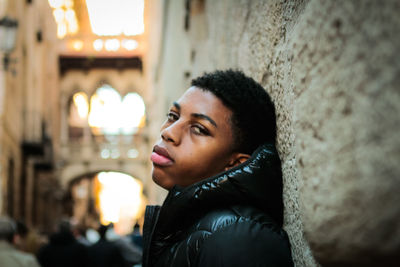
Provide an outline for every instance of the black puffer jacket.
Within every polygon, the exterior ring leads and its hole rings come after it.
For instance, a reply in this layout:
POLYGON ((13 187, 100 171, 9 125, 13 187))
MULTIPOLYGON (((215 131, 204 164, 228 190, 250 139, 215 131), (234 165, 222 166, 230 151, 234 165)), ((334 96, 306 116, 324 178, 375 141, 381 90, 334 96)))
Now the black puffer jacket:
POLYGON ((285 232, 281 229, 283 208, 282 203, 282 186, 280 160, 273 145, 265 145, 256 150, 250 159, 244 163, 234 168, 185 188, 173 187, 162 206, 148 206, 146 210, 144 230, 144 252, 143 267, 158 266, 207 266, 293 266, 289 241, 285 232))

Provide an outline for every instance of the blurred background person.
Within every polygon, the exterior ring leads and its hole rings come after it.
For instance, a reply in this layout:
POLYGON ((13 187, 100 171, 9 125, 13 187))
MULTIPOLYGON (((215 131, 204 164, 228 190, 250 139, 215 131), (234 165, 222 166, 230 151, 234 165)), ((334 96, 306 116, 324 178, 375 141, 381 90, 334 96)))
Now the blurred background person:
POLYGON ((128 267, 142 262, 142 248, 138 246, 132 242, 130 237, 128 236, 122 236, 116 233, 115 229, 113 224, 110 224, 106 232, 106 239, 109 241, 114 242, 120 251, 123 258, 128 267))
POLYGON ((141 249, 143 248, 143 237, 140 231, 140 225, 137 223, 135 223, 133 230, 133 232, 129 235, 132 243, 141 249))
POLYGON ((47 243, 47 240, 34 229, 29 228, 24 222, 20 221, 16 221, 16 229, 18 237, 18 242, 19 243, 15 244, 18 249, 22 251, 30 253, 36 255, 40 247, 41 247, 47 243))
POLYGON ((19 266, 39 267, 39 265, 35 258, 32 254, 20 251, 15 247, 19 242, 19 236, 17 233, 17 227, 14 221, 7 217, 2 216, 0 219, 0 266, 9 267, 19 266))
POLYGON ((91 244, 87 238, 86 235, 86 227, 83 225, 75 222, 73 223, 72 224, 72 232, 76 240, 80 243, 86 246, 90 246, 91 244))
POLYGON ((71 225, 69 221, 64 219, 59 223, 57 232, 50 236, 50 242, 41 248, 38 253, 38 259, 40 264, 44 267, 60 267, 83 266, 88 266, 88 259, 87 248, 76 240, 72 232, 71 225))
POLYGON ((98 230, 100 238, 96 243, 89 247, 89 266, 96 267, 118 267, 129 266, 125 261, 119 248, 114 242, 107 240, 106 235, 107 231, 110 226, 108 225, 101 225, 98 230))

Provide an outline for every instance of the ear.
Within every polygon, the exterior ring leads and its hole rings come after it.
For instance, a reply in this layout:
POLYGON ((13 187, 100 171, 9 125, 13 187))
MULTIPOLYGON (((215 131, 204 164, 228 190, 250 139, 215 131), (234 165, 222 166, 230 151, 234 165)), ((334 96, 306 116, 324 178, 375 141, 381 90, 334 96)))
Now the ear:
POLYGON ((250 158, 250 156, 249 154, 239 153, 234 153, 231 158, 224 170, 226 171, 232 168, 237 166, 242 163, 246 161, 250 158))

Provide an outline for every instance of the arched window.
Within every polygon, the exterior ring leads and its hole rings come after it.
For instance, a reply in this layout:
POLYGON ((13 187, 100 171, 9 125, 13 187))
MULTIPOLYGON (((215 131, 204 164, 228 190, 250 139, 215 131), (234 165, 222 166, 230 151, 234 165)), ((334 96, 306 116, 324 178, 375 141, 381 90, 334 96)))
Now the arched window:
POLYGON ((88 118, 88 122, 94 135, 131 135, 137 132, 139 128, 143 127, 145 124, 145 106, 142 97, 136 93, 128 93, 123 99, 116 90, 109 85, 104 85, 97 89, 95 94, 91 97, 90 104, 90 112, 88 118))
POLYGON ((88 99, 86 93, 82 92, 79 92, 74 94, 71 98, 69 102, 69 110, 68 123, 69 135, 70 139, 75 140, 82 138, 83 134, 83 129, 87 124, 87 117, 89 108, 88 103, 88 99))
POLYGON ((145 127, 145 106, 143 100, 139 94, 135 93, 129 93, 122 99, 121 112, 121 128, 122 134, 130 135, 131 134, 136 133, 139 128, 145 127))
POLYGON ((108 137, 105 140, 114 140, 116 135, 122 135, 129 136, 137 133, 139 129, 145 126, 145 105, 143 99, 139 94, 131 92, 122 97, 116 90, 109 85, 105 84, 98 88, 89 100, 85 92, 77 92, 70 98, 68 106, 68 121, 69 139, 77 141, 83 137, 85 127, 89 126, 94 136, 98 136, 99 140, 104 140, 102 136, 108 137))

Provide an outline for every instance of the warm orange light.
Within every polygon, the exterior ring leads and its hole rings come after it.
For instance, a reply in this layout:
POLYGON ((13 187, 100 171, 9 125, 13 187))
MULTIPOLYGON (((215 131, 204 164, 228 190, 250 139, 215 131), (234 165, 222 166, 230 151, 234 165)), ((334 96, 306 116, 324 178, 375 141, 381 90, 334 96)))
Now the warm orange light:
POLYGON ((57 37, 61 39, 66 36, 67 32, 67 25, 64 23, 59 23, 57 26, 57 37))
POLYGON ((144 198, 142 194, 142 183, 138 180, 129 175, 116 172, 100 172, 97 176, 97 178, 95 182, 96 186, 95 188, 97 197, 96 198, 96 205, 100 213, 100 219, 102 224, 115 223, 115 229, 120 231, 120 234, 129 232, 132 228, 132 225, 126 225, 126 223, 136 221, 143 211, 144 205, 144 198))
POLYGON ((82 50, 84 45, 83 41, 79 40, 74 40, 76 41, 73 41, 72 45, 73 49, 77 51, 81 51, 82 50))
POLYGON ((64 3, 64 4, 67 9, 72 9, 74 5, 74 4, 73 0, 65 0, 64 3))
POLYGON ((73 8, 74 4, 73 5, 73 0, 48 0, 49 4, 53 9, 53 15, 55 20, 57 24, 57 37, 60 39, 64 38, 68 34, 74 34, 78 32, 79 28, 77 17, 75 12, 73 8))
POLYGON ((76 34, 78 32, 79 28, 77 21, 75 20, 68 24, 69 27, 68 32, 71 34, 76 34))
POLYGON ((53 14, 54 18, 56 22, 56 23, 60 23, 63 22, 63 21, 65 17, 65 13, 63 9, 57 8, 58 9, 54 9, 53 14))
POLYGON ((107 39, 105 42, 105 49, 108 51, 117 51, 120 47, 120 41, 117 39, 107 39))
POLYGON ((90 23, 93 33, 100 36, 115 36, 123 34, 127 36, 131 36, 141 34, 144 32, 144 19, 143 15, 144 11, 144 0, 115 0, 111 1, 107 0, 86 0, 90 23))
POLYGON ((73 99, 74 103, 77 108, 79 117, 82 118, 82 119, 87 117, 89 107, 88 105, 88 101, 87 96, 85 93, 81 92, 74 94, 73 99))
POLYGON ((55 8, 59 8, 64 4, 64 0, 50 0, 48 1, 50 6, 50 7, 55 8))
POLYGON ((126 50, 131 51, 137 48, 138 46, 138 42, 135 40, 123 39, 122 41, 122 45, 126 50))
POLYGON ((93 41, 93 48, 97 51, 101 51, 103 48, 103 42, 104 44, 103 40, 99 39, 95 39, 97 40, 93 41))

